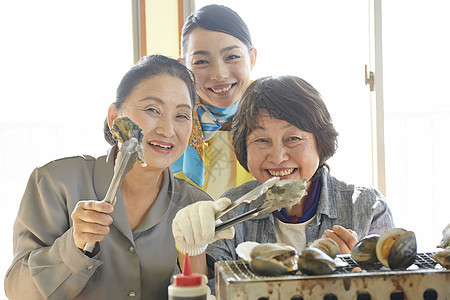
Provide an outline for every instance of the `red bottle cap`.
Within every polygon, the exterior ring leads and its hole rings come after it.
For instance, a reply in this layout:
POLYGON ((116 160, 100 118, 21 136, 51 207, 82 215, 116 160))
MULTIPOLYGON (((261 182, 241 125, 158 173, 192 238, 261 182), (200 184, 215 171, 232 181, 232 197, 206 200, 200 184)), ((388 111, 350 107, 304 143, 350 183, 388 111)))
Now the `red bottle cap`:
POLYGON ((197 273, 192 273, 191 268, 189 256, 186 252, 184 262, 184 269, 182 274, 177 274, 173 276, 173 282, 175 286, 198 286, 202 284, 202 275, 197 273))

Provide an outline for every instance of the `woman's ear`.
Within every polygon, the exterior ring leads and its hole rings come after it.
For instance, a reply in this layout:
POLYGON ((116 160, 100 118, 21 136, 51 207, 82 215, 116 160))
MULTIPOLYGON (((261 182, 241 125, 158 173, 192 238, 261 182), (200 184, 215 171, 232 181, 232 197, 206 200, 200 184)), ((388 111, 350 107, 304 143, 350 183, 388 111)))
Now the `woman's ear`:
POLYGON ((180 64, 185 65, 184 61, 182 57, 179 57, 177 60, 180 64))
POLYGON ((250 53, 250 58, 251 68, 252 70, 256 62, 257 56, 257 52, 256 48, 252 48, 252 49, 250 53))
POLYGON ((118 116, 119 115, 118 110, 115 104, 112 104, 109 106, 107 120, 109 128, 112 128, 113 124, 113 122, 118 116))

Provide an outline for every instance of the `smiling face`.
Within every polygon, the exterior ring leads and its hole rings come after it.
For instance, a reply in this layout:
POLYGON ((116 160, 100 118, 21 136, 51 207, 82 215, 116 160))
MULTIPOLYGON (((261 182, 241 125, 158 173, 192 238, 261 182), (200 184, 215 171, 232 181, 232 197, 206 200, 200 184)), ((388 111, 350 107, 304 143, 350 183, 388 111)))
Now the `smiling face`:
POLYGON ((144 155, 148 168, 162 170, 168 167, 180 157, 187 147, 192 125, 192 109, 189 91, 184 81, 176 77, 164 75, 150 77, 145 79, 136 86, 125 100, 119 111, 114 104, 110 106, 108 114, 108 123, 111 125, 114 119, 118 116, 127 116, 137 123, 141 128, 144 135, 143 141, 144 155))
POLYGON ((244 43, 231 35, 219 32, 207 30, 197 26, 190 34, 186 44, 185 56, 184 61, 185 65, 195 73, 197 82, 198 95, 202 100, 206 104, 222 108, 230 107, 234 102, 240 98, 250 82, 250 73, 256 60, 256 49, 250 51, 244 43))
POLYGON ((278 176, 282 179, 310 179, 314 174, 319 165, 319 156, 315 139, 314 134, 304 131, 283 120, 277 119, 268 114, 267 111, 261 111, 256 119, 256 124, 255 128, 247 137, 247 165, 250 172, 258 181, 263 182, 271 177, 278 176))

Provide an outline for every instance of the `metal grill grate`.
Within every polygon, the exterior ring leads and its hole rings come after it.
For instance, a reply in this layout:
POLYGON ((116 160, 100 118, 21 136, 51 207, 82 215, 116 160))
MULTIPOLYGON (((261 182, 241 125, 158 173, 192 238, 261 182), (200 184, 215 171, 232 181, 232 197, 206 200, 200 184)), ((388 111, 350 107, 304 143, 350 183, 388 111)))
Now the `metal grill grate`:
MULTIPOLYGON (((340 259, 347 263, 347 266, 343 267, 338 267, 333 273, 326 275, 321 275, 320 277, 354 273, 355 268, 361 268, 362 272, 377 273, 383 272, 387 274, 393 272, 398 273, 419 270, 425 270, 429 269, 433 270, 444 269, 435 261, 430 256, 434 254, 430 252, 431 253, 418 253, 416 258, 413 264, 405 270, 392 270, 384 266, 379 262, 368 264, 364 264, 358 263, 348 255, 339 255, 340 259)), ((259 276, 251 271, 247 262, 240 260, 228 261, 222 262, 222 271, 228 276, 237 280, 250 280, 267 278, 267 276, 259 276)), ((299 273, 299 274, 289 276, 310 277, 312 276, 299 273)))
POLYGON ((337 256, 348 265, 338 268, 333 273, 325 275, 307 275, 299 273, 294 275, 274 276, 259 276, 251 271, 247 262, 242 260, 216 262, 216 296, 218 300, 231 299, 235 300, 264 299, 276 300, 281 299, 327 299, 332 296, 332 299, 450 299, 450 270, 445 269, 430 257, 433 253, 419 253, 411 266, 406 269, 398 270, 392 270, 378 263, 366 264, 359 264, 348 255, 337 256), (361 268, 357 273, 354 268, 361 268))
MULTIPOLYGON (((338 274, 341 273, 347 273, 351 272, 354 268, 358 267, 365 271, 374 272, 374 271, 379 272, 391 272, 394 271, 384 266, 379 262, 368 264, 362 264, 355 261, 349 256, 341 256, 339 257, 349 265, 345 267, 339 268, 334 272, 338 274)), ((442 269, 442 267, 434 260, 429 256, 434 254, 432 253, 418 253, 414 262, 411 266, 406 269, 408 271, 422 269, 422 270, 427 269, 442 269)))

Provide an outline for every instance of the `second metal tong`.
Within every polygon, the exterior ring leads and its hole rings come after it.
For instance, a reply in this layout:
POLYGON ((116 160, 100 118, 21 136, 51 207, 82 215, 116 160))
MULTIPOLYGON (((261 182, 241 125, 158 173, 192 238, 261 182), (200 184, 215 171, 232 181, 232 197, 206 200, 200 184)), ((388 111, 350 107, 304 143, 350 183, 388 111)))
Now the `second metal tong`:
MULTIPOLYGON (((216 214, 216 220, 220 218, 228 213, 240 205, 244 203, 249 203, 256 199, 260 196, 267 192, 272 186, 280 180, 280 177, 272 177, 243 196, 239 198, 233 202, 224 210, 216 214)), ((228 228, 264 213, 269 212, 271 205, 265 202, 260 206, 255 208, 243 214, 231 219, 216 225, 215 231, 217 232, 228 228)))

